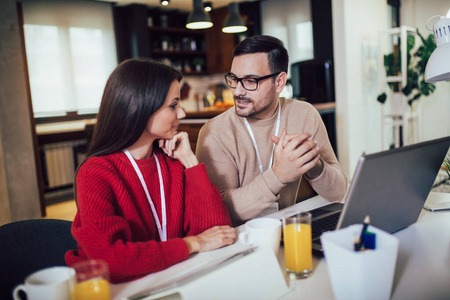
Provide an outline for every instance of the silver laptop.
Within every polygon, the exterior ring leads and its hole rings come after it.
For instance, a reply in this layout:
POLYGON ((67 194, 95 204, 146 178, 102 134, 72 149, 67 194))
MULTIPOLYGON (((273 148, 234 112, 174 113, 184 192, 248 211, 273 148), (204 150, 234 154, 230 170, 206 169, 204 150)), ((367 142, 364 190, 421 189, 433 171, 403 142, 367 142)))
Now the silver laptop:
POLYGON ((366 215, 370 215, 370 224, 387 232, 392 233, 403 229, 416 222, 431 189, 440 168, 450 147, 450 136, 390 150, 361 156, 358 163, 344 204, 334 203, 311 211, 312 215, 313 245, 314 254, 323 255, 320 240, 320 234, 325 231, 342 228, 354 224, 361 224, 366 215))

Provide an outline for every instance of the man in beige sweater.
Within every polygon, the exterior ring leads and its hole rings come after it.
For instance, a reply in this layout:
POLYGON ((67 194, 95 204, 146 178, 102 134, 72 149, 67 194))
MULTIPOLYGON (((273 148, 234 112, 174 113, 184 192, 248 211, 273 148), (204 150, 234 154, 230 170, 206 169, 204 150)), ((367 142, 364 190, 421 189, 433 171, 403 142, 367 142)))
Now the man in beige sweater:
POLYGON ((317 110, 307 102, 286 99, 278 97, 286 84, 289 59, 287 51, 279 39, 269 36, 254 36, 246 39, 237 45, 233 52, 234 57, 230 72, 225 75, 226 82, 232 90, 235 106, 207 122, 201 129, 197 145, 197 156, 200 162, 206 162, 206 168, 211 180, 219 189, 228 208, 234 225, 238 225, 246 220, 256 217, 269 209, 281 209, 294 204, 300 180, 304 176, 316 192, 329 201, 342 201, 347 189, 347 177, 339 164, 331 146, 324 124, 317 110))

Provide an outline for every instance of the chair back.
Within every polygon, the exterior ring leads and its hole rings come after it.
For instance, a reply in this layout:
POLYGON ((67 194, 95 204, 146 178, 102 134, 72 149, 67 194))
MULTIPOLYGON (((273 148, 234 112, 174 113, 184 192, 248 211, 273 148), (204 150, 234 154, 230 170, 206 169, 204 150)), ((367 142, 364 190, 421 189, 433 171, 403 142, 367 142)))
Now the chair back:
POLYGON ((12 291, 15 286, 24 282, 25 278, 31 273, 43 268, 54 266, 66 266, 64 255, 68 250, 77 248, 77 244, 71 233, 71 228, 72 222, 63 220, 49 219, 33 219, 29 220, 19 221, 6 224, 0 227, 0 299, 12 299, 12 291))

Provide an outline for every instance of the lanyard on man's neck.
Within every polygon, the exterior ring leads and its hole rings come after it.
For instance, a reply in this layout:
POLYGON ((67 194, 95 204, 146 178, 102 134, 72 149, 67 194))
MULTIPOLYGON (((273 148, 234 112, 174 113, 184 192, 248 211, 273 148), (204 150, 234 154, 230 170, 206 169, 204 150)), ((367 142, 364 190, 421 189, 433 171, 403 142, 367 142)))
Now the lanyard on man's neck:
MULTIPOLYGON (((258 160, 259 164, 259 168, 261 173, 265 173, 262 165, 262 161, 260 155, 257 145, 255 137, 251 128, 250 125, 245 117, 244 116, 244 121, 248 131, 253 143, 258 160)), ((275 136, 278 136, 279 128, 280 126, 281 104, 282 103, 278 102, 278 108, 277 119, 276 123, 275 136)), ((274 143, 271 156, 268 168, 272 167, 273 161, 273 153, 274 151, 275 145, 274 143)))

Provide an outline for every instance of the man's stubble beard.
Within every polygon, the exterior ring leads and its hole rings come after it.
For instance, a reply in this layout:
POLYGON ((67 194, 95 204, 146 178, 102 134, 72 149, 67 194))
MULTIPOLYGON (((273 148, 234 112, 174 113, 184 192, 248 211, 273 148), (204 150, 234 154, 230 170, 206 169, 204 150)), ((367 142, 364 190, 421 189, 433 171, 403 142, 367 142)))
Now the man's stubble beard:
POLYGON ((264 98, 261 102, 263 102, 264 106, 260 108, 256 108, 255 106, 255 102, 253 98, 247 97, 234 96, 235 106, 235 110, 236 114, 240 117, 252 117, 257 115, 263 112, 269 108, 275 99, 275 88, 273 85, 269 92, 264 98), (247 112, 244 111, 246 110, 239 109, 236 104, 237 99, 238 100, 250 100, 253 105, 251 111, 247 112), (267 99, 271 99, 268 102, 267 99))

